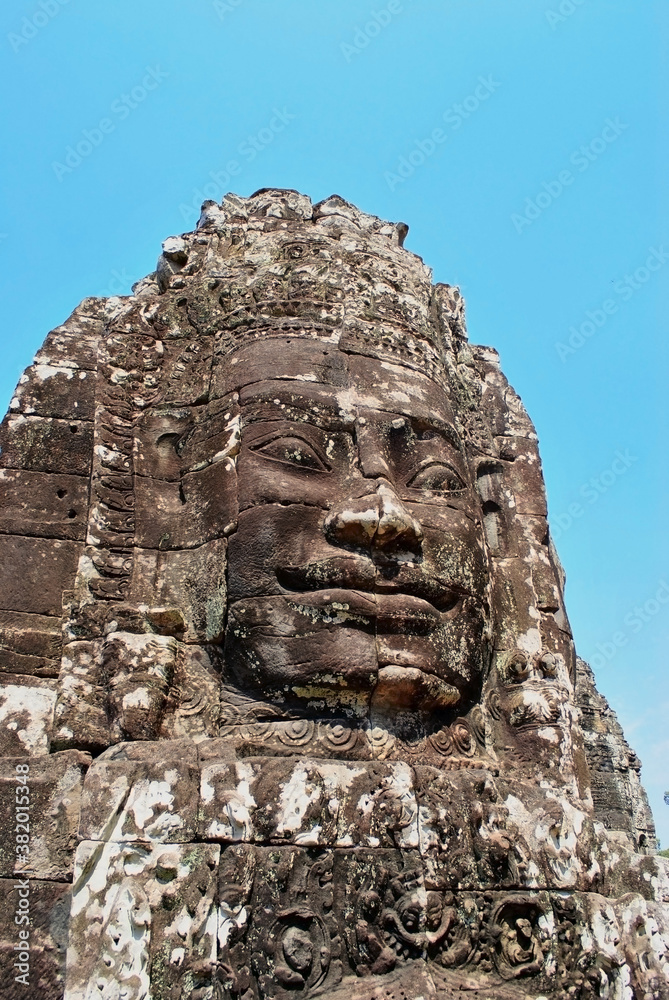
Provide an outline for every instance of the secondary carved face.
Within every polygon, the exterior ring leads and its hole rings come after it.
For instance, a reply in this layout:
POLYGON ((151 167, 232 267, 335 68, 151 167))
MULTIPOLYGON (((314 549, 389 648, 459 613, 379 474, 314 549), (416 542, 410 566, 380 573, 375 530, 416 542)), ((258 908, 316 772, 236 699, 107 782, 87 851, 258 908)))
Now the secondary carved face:
MULTIPOLYGON (((379 714, 456 707, 476 695, 482 670, 486 575, 479 506, 446 394, 429 378, 407 367, 338 351, 315 341, 292 339, 275 342, 273 364, 263 373, 271 378, 252 382, 240 392, 242 439, 237 464, 239 523, 229 542, 226 665, 236 683, 276 702, 306 702, 320 712, 363 714, 371 705, 379 714)), ((237 363, 248 363, 254 349, 246 347, 237 363)))

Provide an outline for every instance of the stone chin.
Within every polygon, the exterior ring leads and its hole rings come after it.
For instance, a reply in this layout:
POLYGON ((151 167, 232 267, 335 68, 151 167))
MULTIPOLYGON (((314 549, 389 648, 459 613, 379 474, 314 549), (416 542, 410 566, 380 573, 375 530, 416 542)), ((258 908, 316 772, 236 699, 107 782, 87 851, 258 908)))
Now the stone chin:
POLYGON ((372 695, 371 706, 372 714, 390 711, 406 711, 423 712, 451 708, 459 704, 461 696, 457 688, 434 675, 425 672, 417 667, 387 665, 379 668, 377 683, 372 695))
POLYGON ((479 697, 485 650, 483 609, 474 599, 460 597, 448 611, 440 612, 429 602, 407 595, 331 590, 302 594, 298 597, 259 597, 238 601, 230 607, 225 642, 225 663, 231 680, 242 689, 275 703, 317 707, 328 714, 361 715, 371 710, 430 712, 459 708, 479 697))

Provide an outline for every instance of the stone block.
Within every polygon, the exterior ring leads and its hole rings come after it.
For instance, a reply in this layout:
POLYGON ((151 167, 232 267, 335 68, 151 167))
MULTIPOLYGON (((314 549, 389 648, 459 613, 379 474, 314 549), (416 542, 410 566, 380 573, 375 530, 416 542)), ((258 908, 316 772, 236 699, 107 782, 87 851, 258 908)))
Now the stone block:
POLYGON ((61 367, 70 367, 79 370, 95 371, 97 366, 97 350, 103 325, 99 320, 83 318, 78 321, 69 321, 51 331, 35 356, 34 364, 61 367))
POLYGON ((161 550, 195 548, 230 531, 237 519, 237 484, 232 461, 223 459, 200 470, 183 476, 179 482, 167 482, 136 475, 134 482, 136 530, 135 539, 137 545, 161 550))
POLYGON ((536 438, 504 436, 495 438, 501 456, 505 461, 505 484, 511 491, 515 499, 515 513, 546 517, 547 511, 545 489, 540 458, 536 438))
POLYGON ((54 711, 53 747, 60 750, 76 747, 96 753, 105 748, 112 742, 107 706, 107 694, 100 659, 100 641, 79 640, 65 644, 57 686, 57 695, 54 711))
POLYGON ((146 763, 153 765, 166 761, 179 761, 185 765, 197 765, 199 758, 199 745, 189 739, 176 739, 174 740, 148 741, 130 741, 118 743, 111 747, 98 757, 96 761, 132 761, 146 763))
MULTIPOLYGON (((454 992, 447 991, 442 981, 437 987, 430 969, 425 961, 419 959, 406 966, 376 975, 369 973, 359 976, 350 975, 345 977, 339 986, 328 992, 328 1000, 368 1000, 379 995, 414 999, 420 997, 424 1000, 461 1000, 461 989, 476 990, 471 979, 454 983, 454 992)), ((504 1000, 508 998, 496 992, 493 996, 488 989, 484 1000, 504 1000)), ((467 994, 467 1000, 483 1000, 483 994, 476 991, 467 994)), ((522 1000, 516 992, 508 1000, 522 1000)))
POLYGON ((298 991, 307 995, 327 993, 342 980, 342 941, 333 909, 332 885, 334 856, 333 851, 310 851, 293 847, 276 848, 233 846, 222 851, 219 878, 220 913, 219 918, 219 962, 231 973, 233 990, 249 997, 271 998, 288 998, 298 991))
POLYGON ((426 860, 426 869, 435 885, 455 891, 490 889, 503 886, 509 890, 546 889, 561 891, 588 891, 601 885, 608 848, 599 841, 587 813, 571 802, 568 794, 559 788, 539 787, 504 776, 494 776, 487 770, 438 771, 434 768, 418 766, 415 770, 419 818, 420 848, 426 860))
POLYGON ((164 714, 160 732, 161 737, 167 739, 179 739, 188 737, 194 740, 210 739, 218 736, 220 719, 221 657, 220 646, 203 646, 179 643, 174 675, 164 714))
POLYGON ((345 943, 345 973, 366 977, 384 975, 410 967, 418 960, 430 960, 430 968, 453 968, 481 962, 482 954, 477 955, 483 920, 482 899, 470 893, 455 895, 430 880, 417 851, 377 850, 371 851, 335 852, 333 875, 334 908, 340 922, 342 939, 345 943))
POLYGON ((33 758, 0 758, 0 877, 21 876, 21 871, 30 868, 31 878, 68 882, 72 876, 81 802, 83 777, 91 759, 89 755, 75 750, 33 758), (16 832, 26 833, 27 828, 29 853, 15 851, 16 832), (20 771, 21 787, 17 781, 17 765, 30 768, 28 772, 20 771), (19 816, 25 821, 19 823, 19 816))
POLYGON ((35 756, 48 753, 53 721, 53 713, 56 696, 56 680, 50 679, 0 673, 0 757, 35 756))
POLYGON ((33 615, 28 613, 1 611, 0 616, 0 672, 31 674, 37 676, 56 677, 59 673, 61 649, 61 619, 54 616, 33 615))
POLYGON ((78 542, 71 541, 0 534, 0 609, 7 611, 27 612, 42 615, 56 615, 62 613, 62 591, 72 587, 82 546, 78 542))
POLYGON ((86 478, 77 476, 57 475, 19 470, 0 469, 0 533, 77 540, 84 540, 86 532, 89 484, 86 478))
POLYGON ((189 1000, 204 996, 198 990, 204 978, 210 977, 216 962, 218 925, 216 904, 217 872, 220 849, 217 845, 141 844, 85 841, 77 848, 66 972, 65 1000, 87 1000, 95 994, 124 996, 124 1000, 144 1000, 148 995, 189 1000))
POLYGON ((81 817, 80 836, 82 840, 128 842, 187 843, 195 839, 197 810, 199 797, 199 770, 195 764, 188 764, 176 757, 170 758, 162 743, 156 747, 155 760, 139 761, 99 759, 94 762, 85 780, 81 817))
POLYGON ((73 311, 65 321, 50 331, 34 359, 34 365, 53 365, 84 370, 95 370, 97 366, 97 350, 100 339, 104 332, 105 320, 109 318, 108 302, 103 298, 90 297, 84 299, 73 311))
POLYGON ((92 419, 94 411, 94 398, 96 375, 94 371, 82 370, 68 366, 59 366, 39 363, 31 365, 21 376, 10 405, 10 412, 21 412, 25 415, 34 415, 67 419, 92 419))
POLYGON ((496 611, 498 624, 496 635, 496 640, 500 649, 513 648, 521 636, 527 644, 535 643, 537 651, 541 643, 541 636, 538 626, 539 616, 536 606, 536 597, 527 565, 520 557, 495 560, 492 600, 496 611))
POLYGON ((19 910, 19 889, 23 889, 22 879, 0 879, 0 978, 3 1000, 62 1000, 63 994, 71 887, 70 883, 30 880, 28 897, 30 925, 14 923, 17 916, 20 920, 23 911, 19 910), (17 967, 24 965, 17 958, 26 939, 29 945, 27 974, 17 967), (27 929, 29 933, 28 938, 18 936, 27 929))
POLYGON ((8 415, 0 427, 0 467, 89 477, 93 448, 93 422, 78 419, 65 420, 36 416, 8 415))
POLYGON ((175 671, 177 652, 177 640, 171 636, 114 631, 105 636, 100 645, 100 665, 106 688, 108 713, 113 741, 128 739, 143 740, 155 739, 159 733, 165 710, 167 697, 175 671))
POLYGON ((271 842, 313 847, 375 847, 398 846, 406 849, 418 847, 418 823, 412 771, 405 763, 352 763, 304 759, 248 758, 235 764, 211 762, 203 765, 199 830, 201 838, 252 843, 271 842))
POLYGON ((218 538, 199 547, 182 551, 136 550, 129 599, 137 603, 146 603, 150 606, 177 608, 182 609, 187 626, 183 639, 189 642, 217 642, 223 637, 226 610, 227 538, 218 538))

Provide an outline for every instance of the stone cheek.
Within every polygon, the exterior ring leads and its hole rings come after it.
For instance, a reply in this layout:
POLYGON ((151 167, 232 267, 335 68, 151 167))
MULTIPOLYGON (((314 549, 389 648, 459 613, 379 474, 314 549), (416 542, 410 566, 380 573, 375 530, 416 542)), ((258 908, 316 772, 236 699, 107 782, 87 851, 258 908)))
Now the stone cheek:
POLYGON ((661 1000, 669 995, 669 863, 654 855, 654 830, 636 759, 585 664, 577 662, 563 599, 564 576, 550 536, 536 432, 491 349, 468 344, 462 297, 402 246, 407 227, 365 215, 336 195, 315 206, 296 192, 268 190, 205 205, 197 231, 165 240, 156 270, 126 298, 88 299, 51 334, 20 382, 0 431, 0 947, 4 996, 53 1000, 307 1000, 449 1000, 466 993, 482 1000, 661 1000), (25 944, 16 920, 30 910, 28 988, 15 977, 25 944))

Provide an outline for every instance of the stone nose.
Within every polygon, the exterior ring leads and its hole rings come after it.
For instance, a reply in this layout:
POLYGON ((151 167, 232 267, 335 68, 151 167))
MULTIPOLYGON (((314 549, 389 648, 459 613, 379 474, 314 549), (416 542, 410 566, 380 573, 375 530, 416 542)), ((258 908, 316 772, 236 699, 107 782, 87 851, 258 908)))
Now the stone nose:
POLYGON ((423 534, 420 523, 414 518, 388 483, 382 480, 376 487, 375 492, 359 498, 350 498, 327 515, 324 526, 326 535, 331 542, 342 545, 352 545, 389 552, 409 551, 416 552, 420 550, 423 534))

